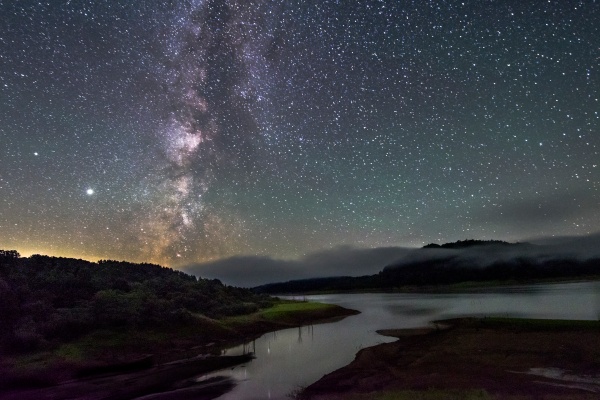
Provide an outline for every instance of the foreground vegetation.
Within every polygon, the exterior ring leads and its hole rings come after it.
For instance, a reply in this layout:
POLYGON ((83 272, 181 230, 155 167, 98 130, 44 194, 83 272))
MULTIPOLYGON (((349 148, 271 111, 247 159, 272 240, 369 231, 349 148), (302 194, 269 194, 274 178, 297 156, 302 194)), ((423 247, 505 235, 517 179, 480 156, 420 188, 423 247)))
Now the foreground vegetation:
POLYGON ((271 307, 260 310, 252 314, 214 319, 198 316, 195 324, 170 328, 162 327, 139 330, 99 330, 62 345, 51 351, 40 351, 5 358, 0 364, 0 397, 10 399, 33 398, 85 398, 117 393, 122 398, 132 398, 154 393, 158 391, 181 390, 185 387, 193 393, 193 397, 199 399, 216 397, 216 393, 221 393, 230 389, 232 382, 206 387, 194 383, 192 378, 210 371, 248 362, 252 356, 219 356, 221 349, 247 342, 269 331, 323 321, 330 318, 353 314, 354 312, 332 305, 305 303, 278 302, 271 307), (132 369, 131 360, 151 353, 151 363, 140 364, 135 361, 132 369), (106 373, 112 374, 112 379, 106 379, 106 373), (127 386, 123 388, 123 381, 127 381, 127 386), (52 385, 62 382, 58 387, 52 385))
POLYGON ((16 251, 0 251, 0 301, 2 308, 0 315, 0 352, 19 353, 52 348, 61 343, 71 341, 91 332, 103 329, 114 330, 135 330, 149 327, 194 326, 197 314, 213 319, 252 313, 272 305, 272 298, 243 289, 227 286, 216 280, 200 279, 182 272, 152 264, 137 264, 107 260, 95 263, 82 260, 34 255, 28 258, 20 257, 16 251))
POLYGON ((495 400, 495 397, 490 396, 485 390, 440 390, 431 389, 423 391, 405 390, 389 391, 374 393, 353 395, 347 398, 347 400, 495 400))
MULTIPOLYGON (((151 264, 137 264, 113 261, 90 262, 82 260, 35 255, 28 258, 20 257, 16 251, 0 251, 0 375, 0 389, 42 387, 79 377, 140 367, 138 359, 146 360, 144 367, 156 365, 209 353, 218 354, 222 348, 247 341, 269 331, 311 323, 329 318, 353 314, 353 311, 330 305, 284 301, 244 289, 226 286, 217 280, 199 279, 181 272, 151 264)), ((222 365, 223 361, 195 362, 190 371, 206 370, 212 365, 222 365)))

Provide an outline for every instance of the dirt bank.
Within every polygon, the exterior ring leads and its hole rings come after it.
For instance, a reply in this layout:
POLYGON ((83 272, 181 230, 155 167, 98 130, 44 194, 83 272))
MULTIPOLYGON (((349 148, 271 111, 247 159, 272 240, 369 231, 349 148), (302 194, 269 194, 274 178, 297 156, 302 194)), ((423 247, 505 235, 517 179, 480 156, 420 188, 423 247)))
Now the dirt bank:
POLYGON ((327 375, 304 390, 303 397, 309 399, 375 399, 380 398, 393 399, 415 398, 413 393, 406 398, 408 391, 436 392, 436 398, 444 398, 443 391, 459 396, 451 398, 472 398, 473 389, 482 389, 483 398, 500 399, 594 399, 600 398, 600 324, 596 321, 557 321, 556 320, 480 319, 460 319, 444 321, 433 329, 412 331, 402 330, 381 332, 399 338, 396 342, 379 345, 361 350, 351 364, 327 375))

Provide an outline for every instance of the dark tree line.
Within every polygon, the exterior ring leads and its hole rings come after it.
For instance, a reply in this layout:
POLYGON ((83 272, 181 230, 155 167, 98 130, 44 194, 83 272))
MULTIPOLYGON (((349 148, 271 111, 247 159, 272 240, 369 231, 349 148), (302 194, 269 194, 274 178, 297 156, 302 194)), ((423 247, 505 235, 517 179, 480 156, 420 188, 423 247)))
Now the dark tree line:
POLYGON ((109 260, 103 260, 96 263, 78 259, 52 257, 40 255, 23 258, 15 250, 0 250, 0 349, 7 351, 23 351, 36 349, 72 339, 99 328, 140 328, 154 326, 191 323, 197 314, 213 318, 250 313, 270 304, 270 298, 244 289, 226 286, 217 280, 200 279, 179 271, 153 264, 138 264, 109 260))
POLYGON ((440 245, 433 243, 423 246, 424 249, 431 248, 456 249, 462 249, 477 246, 495 245, 496 246, 510 246, 512 247, 522 245, 520 242, 515 244, 503 241, 497 240, 483 240, 467 239, 465 240, 459 240, 455 242, 447 243, 440 245))

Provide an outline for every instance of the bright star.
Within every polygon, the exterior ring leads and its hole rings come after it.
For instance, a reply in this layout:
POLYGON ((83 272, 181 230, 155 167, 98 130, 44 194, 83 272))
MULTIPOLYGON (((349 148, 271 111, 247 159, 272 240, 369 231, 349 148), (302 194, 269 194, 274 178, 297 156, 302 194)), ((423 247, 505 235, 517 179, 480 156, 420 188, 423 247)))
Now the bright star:
POLYGON ((86 190, 87 195, 92 195, 94 194, 94 190, 90 188, 86 190))

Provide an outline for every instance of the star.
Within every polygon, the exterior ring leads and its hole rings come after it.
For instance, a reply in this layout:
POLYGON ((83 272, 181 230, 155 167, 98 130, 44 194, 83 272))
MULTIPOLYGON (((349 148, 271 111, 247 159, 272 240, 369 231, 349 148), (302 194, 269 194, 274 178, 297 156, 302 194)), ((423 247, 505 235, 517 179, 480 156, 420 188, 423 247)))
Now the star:
POLYGON ((62 1, 58 9, 36 0, 0 1, 2 61, 0 72, 0 223, 5 246, 31 243, 57 256, 57 247, 78 254, 178 266, 229 256, 255 254, 291 259, 321 248, 351 245, 366 247, 419 246, 432 241, 451 242, 468 238, 522 241, 541 235, 583 235, 600 230, 599 179, 600 126, 597 22, 600 10, 595 2, 522 2, 519 7, 503 2, 452 2, 433 0, 417 8, 395 0, 292 2, 161 1, 127 2, 62 1), (79 247, 79 227, 94 217, 111 229, 89 233, 94 239, 79 247), (94 212, 69 202, 86 197, 94 212))

